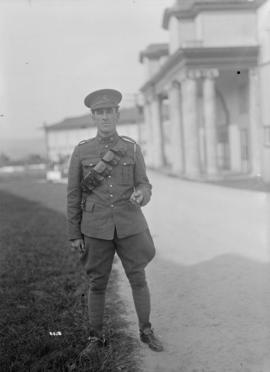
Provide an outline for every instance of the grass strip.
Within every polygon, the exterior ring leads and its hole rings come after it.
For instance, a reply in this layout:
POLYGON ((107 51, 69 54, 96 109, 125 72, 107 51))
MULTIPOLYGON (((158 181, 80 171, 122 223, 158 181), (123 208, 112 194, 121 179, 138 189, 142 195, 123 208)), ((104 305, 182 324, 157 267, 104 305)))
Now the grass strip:
POLYGON ((119 297, 117 285, 118 277, 117 270, 113 269, 108 287, 105 314, 105 334, 109 342, 107 347, 94 354, 87 360, 80 361, 78 355, 85 346, 89 331, 88 327, 86 301, 87 285, 87 279, 80 265, 77 254, 71 252, 66 234, 66 224, 65 217, 61 214, 46 208, 35 202, 30 202, 1 191, 0 196, 0 364, 0 370, 4 372, 23 372, 68 371, 93 372, 102 371, 111 372, 124 371, 133 372, 138 371, 138 364, 135 357, 139 342, 127 334, 127 324, 124 318, 124 305, 119 297))

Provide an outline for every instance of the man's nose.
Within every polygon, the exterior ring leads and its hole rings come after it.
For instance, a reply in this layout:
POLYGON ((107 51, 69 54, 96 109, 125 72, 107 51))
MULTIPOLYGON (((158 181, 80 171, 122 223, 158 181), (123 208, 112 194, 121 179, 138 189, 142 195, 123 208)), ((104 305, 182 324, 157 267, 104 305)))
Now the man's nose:
POLYGON ((103 121, 105 118, 106 120, 108 116, 106 111, 103 111, 102 117, 103 121))

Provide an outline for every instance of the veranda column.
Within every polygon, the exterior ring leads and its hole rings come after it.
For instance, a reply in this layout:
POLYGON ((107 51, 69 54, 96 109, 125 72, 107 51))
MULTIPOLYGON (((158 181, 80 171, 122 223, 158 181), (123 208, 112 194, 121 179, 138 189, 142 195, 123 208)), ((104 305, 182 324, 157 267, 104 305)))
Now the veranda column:
POLYGON ((170 118, 172 130, 171 135, 171 141, 173 158, 172 167, 172 172, 177 175, 183 173, 184 169, 183 132, 182 127, 182 117, 181 98, 182 100, 181 93, 181 87, 179 82, 176 81, 172 82, 169 92, 169 102, 170 118))
POLYGON ((249 89, 250 125, 250 159, 251 171, 253 175, 257 175, 261 173, 261 168, 262 134, 262 127, 260 117, 260 109, 259 105, 260 99, 260 93, 258 85, 258 73, 257 68, 249 70, 249 89))
POLYGON ((203 88, 203 101, 204 123, 205 127, 206 157, 206 172, 209 177, 217 175, 218 171, 217 162, 217 140, 216 117, 216 100, 215 83, 215 79, 218 75, 218 70, 209 70, 204 73, 203 88))
POLYGON ((153 143, 151 157, 153 165, 153 166, 157 168, 163 166, 163 161, 162 134, 161 127, 162 123, 161 112, 161 103, 159 95, 155 96, 151 102, 152 124, 152 145, 153 143))
POLYGON ((187 177, 194 178, 198 178, 200 173, 199 158, 199 149, 198 126, 197 128, 198 120, 198 116, 197 107, 198 103, 197 96, 197 79, 200 75, 199 71, 189 71, 186 78, 182 83, 183 89, 183 116, 184 138, 185 160, 185 173, 187 177))
POLYGON ((145 157, 145 161, 147 166, 153 166, 153 125, 152 120, 151 105, 149 101, 147 100, 144 105, 144 110, 145 130, 145 148, 146 152, 145 157))

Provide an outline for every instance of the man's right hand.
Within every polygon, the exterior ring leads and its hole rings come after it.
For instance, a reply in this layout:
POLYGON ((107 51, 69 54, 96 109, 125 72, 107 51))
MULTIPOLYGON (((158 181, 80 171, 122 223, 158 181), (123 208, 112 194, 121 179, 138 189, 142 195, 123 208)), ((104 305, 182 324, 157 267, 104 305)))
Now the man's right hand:
POLYGON ((71 241, 71 247, 73 251, 79 251, 80 254, 83 254, 85 251, 85 246, 84 241, 81 237, 81 239, 75 239, 71 241))

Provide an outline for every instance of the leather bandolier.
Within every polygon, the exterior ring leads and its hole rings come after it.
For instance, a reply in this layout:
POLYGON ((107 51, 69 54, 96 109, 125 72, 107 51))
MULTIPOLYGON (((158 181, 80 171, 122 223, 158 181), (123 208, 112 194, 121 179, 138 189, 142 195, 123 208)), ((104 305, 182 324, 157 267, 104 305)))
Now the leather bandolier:
POLYGON ((100 185, 104 178, 111 174, 112 168, 118 164, 121 158, 126 153, 121 150, 112 148, 107 151, 100 161, 92 168, 82 180, 81 183, 82 191, 87 193, 91 193, 93 189, 100 185))

